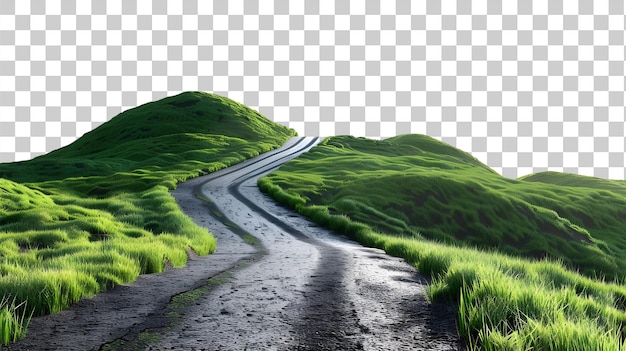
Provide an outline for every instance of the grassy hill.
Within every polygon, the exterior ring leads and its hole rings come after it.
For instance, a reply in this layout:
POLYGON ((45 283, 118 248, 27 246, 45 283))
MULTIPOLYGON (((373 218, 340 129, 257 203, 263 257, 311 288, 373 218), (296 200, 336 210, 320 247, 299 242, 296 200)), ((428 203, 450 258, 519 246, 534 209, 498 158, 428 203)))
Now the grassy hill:
POLYGON ((403 257, 434 279, 429 292, 432 300, 453 299, 460 304, 459 328, 472 347, 504 349, 624 349, 626 318, 626 288, 618 283, 607 283, 604 278, 623 281, 625 277, 626 236, 624 232, 626 216, 626 182, 548 172, 515 179, 504 178, 465 152, 424 135, 404 135, 380 141, 344 136, 330 137, 311 150, 259 181, 262 190, 321 224, 349 235, 365 244, 383 248, 389 253, 403 257))
POLYGON ((68 307, 74 302, 115 285, 133 281, 139 274, 160 272, 167 266, 179 267, 185 265, 189 249, 203 256, 215 250, 216 240, 207 230, 196 225, 182 213, 169 191, 184 180, 221 169, 280 146, 296 132, 267 120, 257 112, 226 98, 201 92, 187 92, 125 111, 66 147, 28 161, 0 165, 0 295, 5 297, 0 303, 0 340, 5 343, 23 336, 30 313, 37 315, 52 313, 68 307))
POLYGON ((273 173, 269 180, 295 196, 305 205, 324 205, 331 213, 343 215, 383 232, 403 236, 418 236, 452 244, 493 249, 514 255, 539 258, 548 257, 561 260, 592 275, 596 274, 614 277, 626 268, 626 263, 621 259, 626 253, 626 236, 623 231, 626 214, 626 182, 605 180, 568 174, 544 173, 516 180, 504 178, 468 154, 436 140, 422 135, 406 135, 380 141, 349 137, 333 137, 326 140, 316 148, 273 173))
POLYGON ((150 103, 125 111, 67 146, 28 161, 0 165, 0 177, 23 182, 37 182, 87 176, 104 176, 120 172, 152 173, 164 171, 168 173, 174 171, 181 176, 213 171, 217 162, 227 163, 240 161, 241 156, 249 157, 283 144, 286 137, 291 136, 294 132, 263 117, 258 112, 225 97, 199 92, 186 92, 181 94, 150 103))

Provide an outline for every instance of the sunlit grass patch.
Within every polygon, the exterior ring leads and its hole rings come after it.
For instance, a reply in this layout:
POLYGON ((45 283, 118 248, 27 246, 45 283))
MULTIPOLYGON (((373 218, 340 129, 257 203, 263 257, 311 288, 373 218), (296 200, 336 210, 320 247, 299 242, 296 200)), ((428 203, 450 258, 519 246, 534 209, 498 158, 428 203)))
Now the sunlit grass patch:
POLYGON ((33 311, 35 315, 47 314, 57 312, 67 308, 82 297, 91 296, 99 291, 99 286, 95 279, 87 274, 71 269, 50 269, 34 270, 24 270, 0 278, 0 295, 10 297, 18 302, 26 302, 26 306, 33 311))
POLYGON ((537 349, 582 350, 586 349, 613 350, 626 350, 624 343, 626 319, 624 304, 626 286, 586 277, 569 270, 561 263, 553 261, 535 261, 482 250, 451 246, 446 244, 380 234, 366 230, 354 236, 361 242, 384 249, 387 253, 404 258, 424 274, 429 273, 420 269, 435 267, 432 283, 429 287, 428 296, 432 302, 453 301, 459 303, 459 333, 468 343, 470 349, 491 350, 520 350, 537 349))

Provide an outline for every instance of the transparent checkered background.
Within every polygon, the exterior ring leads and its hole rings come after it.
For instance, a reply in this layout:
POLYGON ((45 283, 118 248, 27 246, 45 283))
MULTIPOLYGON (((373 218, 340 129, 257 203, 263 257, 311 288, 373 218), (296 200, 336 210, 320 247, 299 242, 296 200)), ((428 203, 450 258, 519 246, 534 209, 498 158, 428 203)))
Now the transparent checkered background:
POLYGON ((179 1, 97 0, 0 0, 0 162, 28 159, 68 144, 125 109, 187 90, 211 91, 251 106, 272 120, 296 129, 301 135, 330 135, 345 134, 382 138, 404 133, 424 133, 466 150, 502 174, 511 178, 547 169, 624 180, 625 145, 624 98, 624 0, 481 0, 354 0, 263 0, 183 0, 179 1))

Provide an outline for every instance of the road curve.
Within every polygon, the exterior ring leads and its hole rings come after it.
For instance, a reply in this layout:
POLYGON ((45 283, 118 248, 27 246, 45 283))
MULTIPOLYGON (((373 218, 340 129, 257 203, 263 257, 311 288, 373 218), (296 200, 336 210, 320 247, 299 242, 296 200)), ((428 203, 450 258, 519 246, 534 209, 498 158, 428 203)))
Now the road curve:
POLYGON ((453 350, 461 348, 456 332, 455 321, 456 312, 453 306, 439 306, 435 309, 425 300, 424 291, 428 281, 400 259, 388 256, 379 250, 368 248, 314 225, 306 219, 276 204, 258 190, 256 183, 259 178, 312 147, 319 138, 294 138, 272 155, 203 179, 193 180, 187 188, 209 199, 227 227, 208 227, 218 238, 218 255, 231 253, 230 245, 238 238, 230 230, 234 223, 239 231, 253 236, 258 240, 255 245, 256 257, 243 267, 232 271, 229 279, 213 289, 185 315, 185 321, 160 334, 159 341, 151 344, 150 349, 241 350, 453 350))
POLYGON ((439 305, 434 308, 425 300, 424 291, 428 280, 400 259, 388 256, 379 250, 364 247, 315 225, 304 218, 274 203, 256 188, 257 179, 315 145, 320 138, 292 138, 281 148, 221 171, 180 184, 172 193, 182 210, 197 223, 208 228, 218 239, 218 250, 208 257, 190 257, 187 267, 140 277, 135 283, 121 286, 78 303, 67 311, 33 320, 27 339, 13 345, 8 349, 23 350, 385 350, 456 350, 461 348, 455 328, 456 311, 453 306, 439 305), (173 303, 183 296, 185 304, 173 303))

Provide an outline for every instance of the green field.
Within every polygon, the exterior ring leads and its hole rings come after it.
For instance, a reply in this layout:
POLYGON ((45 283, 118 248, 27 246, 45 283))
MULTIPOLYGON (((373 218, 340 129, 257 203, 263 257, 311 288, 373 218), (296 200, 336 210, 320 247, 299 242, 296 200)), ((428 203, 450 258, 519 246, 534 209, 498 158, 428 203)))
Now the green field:
POLYGON ((218 170, 279 147, 296 133, 292 130, 271 122, 257 112, 224 97, 198 92, 187 92, 125 111, 68 146, 28 161, 0 164, 0 294, 0 341, 7 343, 23 337, 30 316, 52 313, 66 308, 76 301, 116 285, 134 281, 139 274, 160 272, 167 266, 179 267, 185 265, 189 249, 202 256, 215 251, 216 240, 207 230, 196 225, 183 214, 169 193, 179 182, 218 170))
POLYGON ((626 215, 626 182, 549 172, 513 179, 504 178, 468 154, 429 137, 421 135, 404 135, 380 141, 349 137, 332 137, 258 182, 262 190, 320 224, 349 235, 365 244, 382 248, 391 254, 403 257, 420 271, 433 277, 430 293, 431 301, 452 300, 459 303, 459 331, 472 348, 521 350, 534 349, 600 350, 625 349, 626 287, 622 283, 626 275, 626 237, 623 232, 626 215))

